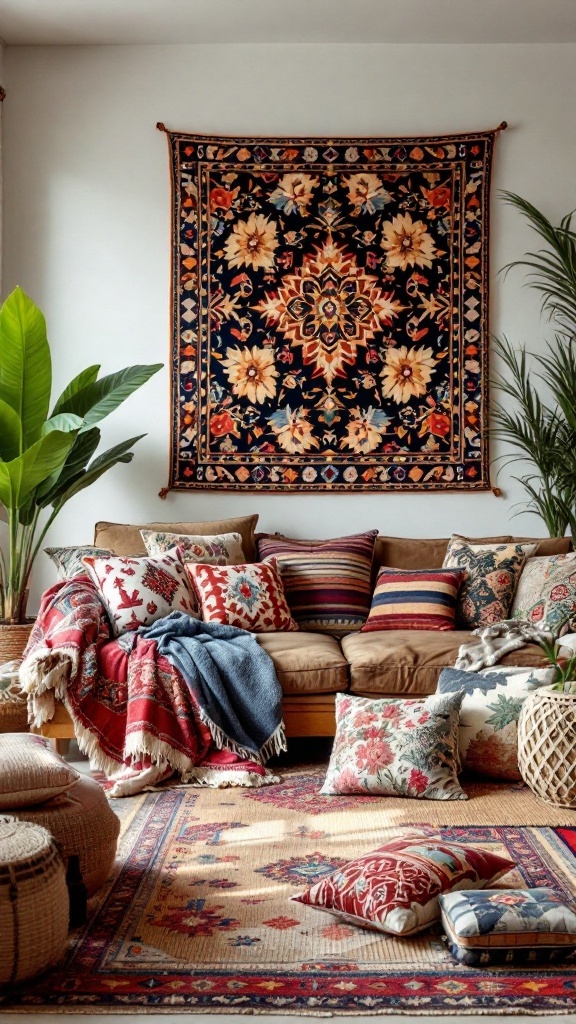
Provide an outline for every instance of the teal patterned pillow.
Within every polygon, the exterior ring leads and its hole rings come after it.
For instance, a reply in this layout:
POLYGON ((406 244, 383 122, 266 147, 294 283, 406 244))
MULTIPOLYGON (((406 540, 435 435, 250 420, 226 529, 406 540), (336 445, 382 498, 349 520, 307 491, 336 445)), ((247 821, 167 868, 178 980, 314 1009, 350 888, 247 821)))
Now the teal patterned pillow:
POLYGON ((494 964, 526 964, 561 960, 576 951, 576 906, 550 888, 533 889, 461 890, 439 896, 441 918, 451 953, 459 962, 468 966, 482 966, 494 964))
POLYGON ((85 556, 108 556, 112 553, 107 549, 99 547, 85 545, 86 546, 50 547, 44 549, 46 554, 51 558, 57 568, 57 582, 80 574, 88 575, 88 570, 81 560, 85 556))
POLYGON ((509 543, 473 545, 458 534, 450 539, 443 567, 463 569, 464 575, 458 597, 456 616, 456 629, 472 629, 490 625, 508 618, 522 569, 527 559, 533 555, 538 543, 509 543))

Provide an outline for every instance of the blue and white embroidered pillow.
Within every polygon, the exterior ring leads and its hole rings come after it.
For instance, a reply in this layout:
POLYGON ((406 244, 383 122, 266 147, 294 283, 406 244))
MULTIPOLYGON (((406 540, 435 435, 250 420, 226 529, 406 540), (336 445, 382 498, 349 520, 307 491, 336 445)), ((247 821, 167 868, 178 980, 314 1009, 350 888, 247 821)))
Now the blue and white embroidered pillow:
POLYGON ((524 700, 534 690, 551 684, 556 680, 554 667, 536 669, 505 666, 487 669, 477 673, 448 668, 441 671, 437 688, 438 693, 463 692, 459 724, 459 751, 463 769, 491 779, 517 781, 521 779, 518 766, 518 740, 517 723, 524 700))
POLYGON ((469 890, 455 891, 439 896, 442 923, 451 953, 459 962, 468 966, 480 966, 494 964, 520 964, 557 961, 564 958, 576 951, 576 906, 550 888, 533 889, 469 890))

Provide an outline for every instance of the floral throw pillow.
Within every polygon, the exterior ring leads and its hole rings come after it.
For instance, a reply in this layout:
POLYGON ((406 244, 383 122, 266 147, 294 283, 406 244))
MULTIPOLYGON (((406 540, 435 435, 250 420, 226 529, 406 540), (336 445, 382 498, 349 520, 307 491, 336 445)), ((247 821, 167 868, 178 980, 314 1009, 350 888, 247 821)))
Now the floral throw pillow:
POLYGON ((220 566, 186 563, 185 568, 198 597, 204 621, 217 622, 256 632, 293 631, 299 628, 292 616, 285 597, 280 576, 274 562, 220 566))
POLYGON ((545 887, 522 890, 506 889, 472 891, 464 890, 442 894, 439 898, 442 923, 447 936, 449 949, 457 961, 468 966, 484 966, 494 964, 524 964, 559 961, 576 951, 576 905, 566 900, 559 892, 545 887))
POLYGON ((513 618, 526 620, 540 628, 550 630, 556 637, 576 628, 576 552, 545 557, 533 557, 528 559, 521 574, 512 607, 511 614, 513 618))
POLYGON ((87 545, 83 546, 49 547, 44 550, 57 567, 57 581, 68 579, 80 574, 87 574, 87 569, 82 560, 86 556, 108 556, 112 553, 107 549, 87 545))
POLYGON ((444 841, 439 837, 424 837, 416 835, 405 835, 396 838, 375 850, 350 862, 322 879, 293 900, 319 910, 324 910, 352 924, 395 935, 408 936, 427 928, 440 917, 439 895, 457 889, 474 889, 493 884, 516 865, 513 861, 474 847, 444 841))
POLYGON ((245 559, 240 533, 233 533, 203 536, 168 533, 142 529, 140 532, 148 553, 154 556, 161 554, 175 547, 179 548, 180 556, 183 562, 198 562, 221 565, 243 563, 245 559))
POLYGON ((100 594, 116 636, 149 624, 177 609, 198 618, 196 602, 189 589, 183 565, 175 553, 168 552, 159 557, 87 556, 83 561, 100 594))
POLYGON ((432 695, 425 700, 395 699, 372 699, 343 694, 336 695, 336 734, 322 794, 370 794, 443 800, 468 799, 458 783, 458 718, 462 693, 432 695))
POLYGON ((537 543, 511 543, 480 545, 469 544, 465 538, 456 535, 451 538, 444 561, 444 567, 463 569, 463 579, 459 593, 456 616, 456 629, 472 629, 489 625, 508 618, 518 582, 525 562, 536 551, 537 543))
POLYGON ((495 667, 476 673, 449 668, 441 671, 438 683, 438 693, 463 693, 459 726, 459 745, 461 762, 464 769, 494 780, 521 780, 518 762, 518 720, 525 698, 536 689, 553 684, 556 670, 552 667, 539 669, 504 667, 495 667))

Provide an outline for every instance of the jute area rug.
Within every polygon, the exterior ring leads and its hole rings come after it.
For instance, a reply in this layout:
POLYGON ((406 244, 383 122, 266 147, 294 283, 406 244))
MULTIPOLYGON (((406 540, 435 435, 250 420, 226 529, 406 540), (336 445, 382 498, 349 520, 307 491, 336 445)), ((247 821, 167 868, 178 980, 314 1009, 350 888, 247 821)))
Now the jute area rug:
POLYGON ((570 1013, 576 1006, 576 960, 549 969, 474 969, 457 965, 445 948, 439 926, 405 941, 346 925, 329 915, 289 901, 290 896, 354 856, 369 851, 405 829, 468 842, 510 855, 518 867, 500 882, 502 887, 551 886, 574 898, 576 894, 576 813, 549 808, 520 787, 468 787, 472 800, 446 803, 379 798, 318 796, 326 765, 281 769, 282 784, 258 790, 173 788, 112 802, 124 823, 116 875, 92 903, 88 926, 72 934, 66 965, 0 999, 3 1010, 51 1010, 94 1013, 215 1012, 298 1014, 316 1016, 345 1014, 570 1013))

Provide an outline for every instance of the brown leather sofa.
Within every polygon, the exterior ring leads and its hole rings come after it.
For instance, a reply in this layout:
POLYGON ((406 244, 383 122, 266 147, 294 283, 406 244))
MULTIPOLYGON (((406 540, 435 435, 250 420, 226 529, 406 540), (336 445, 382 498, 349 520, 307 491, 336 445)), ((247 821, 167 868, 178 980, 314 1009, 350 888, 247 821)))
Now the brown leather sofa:
MULTIPOLYGON (((334 703, 336 693, 347 691, 366 696, 422 697, 435 691, 440 670, 454 664, 459 648, 471 635, 463 631, 382 631, 384 632, 351 633, 340 639, 320 633, 301 632, 260 634, 258 640, 273 660, 284 694, 284 715, 288 736, 329 736, 335 734, 334 703)), ((448 544, 448 538, 426 540, 378 536, 375 550, 375 573, 380 565, 404 569, 441 567, 448 544)), ((205 523, 154 523, 146 527, 190 534, 236 531, 241 533, 247 558, 251 561, 257 557, 254 535, 257 515, 239 519, 205 523)), ((145 549, 139 531, 142 527, 101 522, 96 525, 95 544, 121 554, 145 554, 145 549)), ((537 553, 541 555, 561 553, 571 550, 570 538, 515 538, 508 536, 477 538, 475 542, 538 541, 537 553)), ((544 663, 539 646, 529 645, 506 656, 501 664, 535 666, 544 663)))

